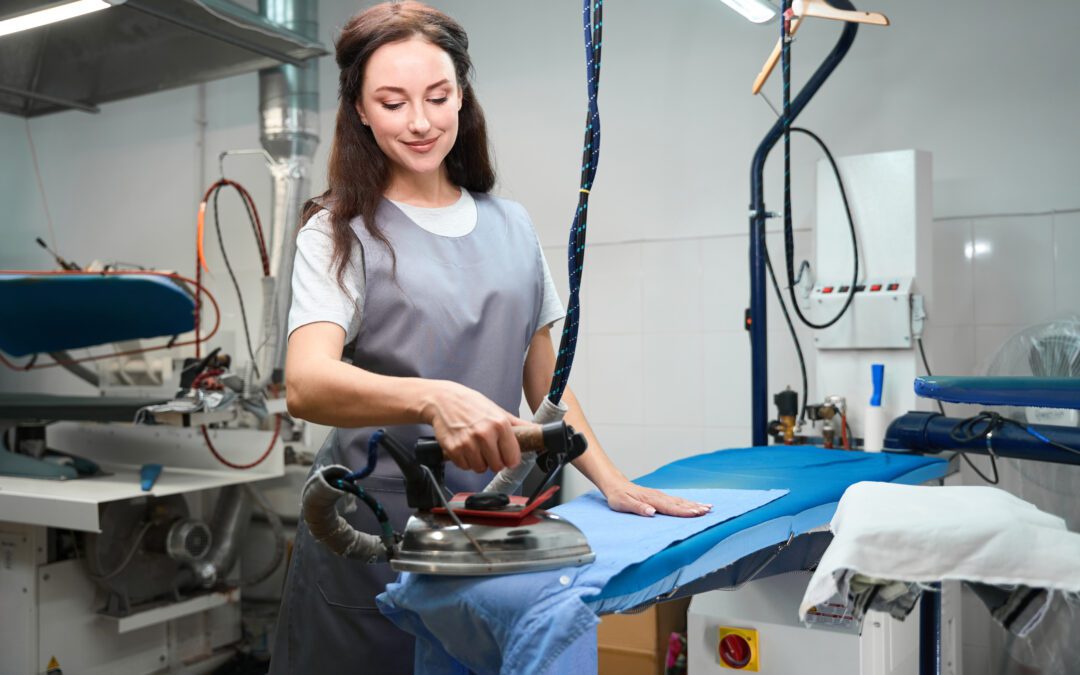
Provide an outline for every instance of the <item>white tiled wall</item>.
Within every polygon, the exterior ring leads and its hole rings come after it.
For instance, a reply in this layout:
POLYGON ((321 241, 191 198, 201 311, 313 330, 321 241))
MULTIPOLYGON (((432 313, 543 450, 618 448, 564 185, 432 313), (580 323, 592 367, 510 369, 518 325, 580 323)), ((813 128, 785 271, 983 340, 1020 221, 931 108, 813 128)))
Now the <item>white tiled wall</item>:
MULTIPOLYGON (((606 449, 629 476, 641 475, 675 459, 703 451, 749 444, 750 341, 741 324, 748 297, 746 234, 678 240, 601 244, 589 248, 583 285, 583 319, 578 363, 570 381, 606 449)), ((1080 313, 1080 213, 938 220, 933 227, 935 289, 924 341, 934 374, 980 374, 1005 340, 1024 327, 1069 312, 1080 313)), ((800 388, 797 360, 777 303, 769 290, 769 392, 800 388)), ((815 377, 815 353, 806 330, 799 328, 812 388, 815 377)), ((811 232, 797 231, 797 259, 813 258, 811 232)), ((565 267, 563 247, 544 249, 554 271, 565 267)), ((782 241, 776 232, 767 239, 780 269, 782 241)), ((576 475, 568 478, 571 493, 586 487, 576 475)), ((566 282, 555 272, 564 295, 566 282)))
MULTIPOLYGON (((712 237, 596 244, 588 249, 583 282, 582 328, 579 339, 579 355, 570 382, 607 452, 627 475, 639 476, 678 458, 716 449, 749 445, 750 347, 743 323, 748 297, 748 235, 724 235, 712 237)), ((769 331, 770 391, 800 387, 796 357, 779 308, 770 296, 769 331)), ((812 258, 812 238, 808 230, 795 232, 798 258, 812 258)), ((548 247, 544 250, 556 276, 565 266, 563 247, 548 247)), ((782 255, 782 239, 774 232, 768 236, 769 247, 778 261, 782 255)), ((587 487, 577 474, 567 474, 568 489, 572 494, 587 487)), ((809 378, 812 385, 815 372, 806 334, 800 331, 808 356, 809 378)), ((566 281, 559 278, 560 292, 566 297, 566 281)))
POLYGON ((990 361, 1006 340, 1022 328, 1068 314, 1080 314, 1080 272, 1076 262, 1080 257, 1080 212, 1045 215, 990 217, 936 221, 934 232, 934 265, 935 295, 928 324, 926 344, 932 369, 941 374, 976 374, 984 372, 990 361))

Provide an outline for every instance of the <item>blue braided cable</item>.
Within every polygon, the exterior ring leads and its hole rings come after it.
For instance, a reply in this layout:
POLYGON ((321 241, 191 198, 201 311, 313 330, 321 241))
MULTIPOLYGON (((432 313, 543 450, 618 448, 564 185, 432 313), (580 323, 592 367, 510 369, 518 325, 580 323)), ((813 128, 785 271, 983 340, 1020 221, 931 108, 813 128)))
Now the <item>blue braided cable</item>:
POLYGON ((783 0, 780 23, 782 68, 782 109, 784 152, 784 194, 783 217, 785 254, 789 288, 794 285, 793 272, 794 246, 791 188, 791 120, 792 122, 790 87, 791 53, 790 18, 791 0, 783 0))
POLYGON ((567 385, 575 354, 580 324, 580 290, 584 261, 589 195, 594 183, 599 158, 600 136, 600 119, 597 100, 600 70, 600 59, 602 43, 602 0, 585 0, 583 4, 583 30, 585 46, 588 104, 584 144, 582 150, 582 166, 578 205, 570 229, 568 247, 568 264, 570 293, 567 312, 559 347, 556 364, 548 397, 555 404, 559 403, 567 385))
POLYGON ((380 429, 373 433, 368 442, 367 447, 367 466, 359 470, 346 475, 342 479, 350 482, 354 482, 367 477, 373 472, 377 465, 378 451, 378 445, 385 432, 380 429))

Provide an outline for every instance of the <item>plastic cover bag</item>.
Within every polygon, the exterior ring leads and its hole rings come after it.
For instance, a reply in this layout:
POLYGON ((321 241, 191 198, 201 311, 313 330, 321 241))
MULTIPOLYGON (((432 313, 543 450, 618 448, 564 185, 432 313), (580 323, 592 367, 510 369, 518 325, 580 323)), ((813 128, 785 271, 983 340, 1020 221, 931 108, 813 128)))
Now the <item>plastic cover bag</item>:
MULTIPOLYGON (((995 625, 995 640, 1007 651, 1009 658, 1000 671, 1004 675, 1040 675, 1080 673, 1080 598, 1057 594, 1041 624, 1024 639, 1016 638, 995 625)), ((1022 330, 1007 340, 988 365, 986 375, 999 376, 1080 377, 1080 316, 1069 316, 1022 330)), ((1062 517, 1071 531, 1080 532, 1080 466, 1008 459, 1002 461, 1000 487, 1035 505, 1042 510, 1062 517)), ((1029 423, 1080 426, 1080 412, 1031 408, 998 409, 1003 415, 1029 423)))

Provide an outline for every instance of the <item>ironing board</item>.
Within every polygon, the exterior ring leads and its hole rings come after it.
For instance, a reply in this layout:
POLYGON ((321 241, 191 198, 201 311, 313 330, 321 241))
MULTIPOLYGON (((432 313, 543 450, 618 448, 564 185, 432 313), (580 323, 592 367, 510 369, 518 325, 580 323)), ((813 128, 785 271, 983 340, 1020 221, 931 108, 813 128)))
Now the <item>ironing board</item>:
POLYGON ((767 446, 717 451, 676 461, 634 481, 642 485, 662 489, 694 488, 787 489, 788 495, 676 544, 613 577, 597 596, 583 599, 601 614, 636 608, 650 602, 743 583, 751 575, 758 576, 805 568, 800 566, 784 569, 784 564, 816 563, 815 550, 823 551, 829 538, 825 532, 815 537, 812 531, 828 524, 845 489, 859 481, 876 481, 918 484, 945 476, 946 460, 907 454, 853 452, 804 446, 767 446), (777 547, 806 535, 802 552, 797 545, 784 556, 773 557, 777 547), (773 568, 764 570, 752 561, 754 557, 772 559, 773 568), (746 558, 750 564, 736 565, 746 558))
MULTIPOLYGON (((718 451, 674 462, 636 481, 646 486, 671 489, 784 489, 788 493, 771 502, 668 545, 658 552, 604 580, 592 579, 583 589, 574 588, 572 571, 535 572, 542 595, 523 604, 521 589, 530 584, 520 575, 474 580, 406 575, 379 597, 380 609, 400 627, 416 632, 422 639, 418 644, 418 672, 442 672, 450 653, 466 660, 471 669, 486 673, 500 657, 487 658, 488 650, 511 650, 515 659, 520 656, 519 631, 508 631, 504 637, 515 642, 510 648, 492 635, 490 617, 498 617, 498 625, 528 625, 546 652, 585 655, 596 646, 583 643, 596 634, 578 625, 596 621, 595 615, 634 609, 688 593, 733 586, 759 576, 815 565, 828 541, 828 532, 811 532, 827 526, 845 489, 859 481, 880 481, 916 484, 944 476, 946 461, 919 456, 841 451, 799 446, 775 446, 718 451), (580 599, 586 613, 558 619, 560 625, 573 623, 576 631, 559 629, 573 641, 573 648, 539 629, 530 603, 552 606, 551 583, 569 584, 563 592, 580 599)), ((626 534, 630 541, 648 535, 648 520, 644 519, 626 534)), ((596 551, 597 556, 622 556, 629 547, 618 545, 596 551)))
POLYGON ((1080 408, 1080 378, 1008 377, 977 377, 928 376, 916 378, 914 388, 916 395, 952 403, 1021 406, 1074 409, 1080 408))
POLYGON ((184 289, 170 279, 155 275, 104 275, 88 273, 53 275, 10 274, 0 275, 0 317, 6 317, 0 324, 0 350, 14 356, 53 352, 133 339, 176 335, 190 331, 194 326, 194 300, 184 289))

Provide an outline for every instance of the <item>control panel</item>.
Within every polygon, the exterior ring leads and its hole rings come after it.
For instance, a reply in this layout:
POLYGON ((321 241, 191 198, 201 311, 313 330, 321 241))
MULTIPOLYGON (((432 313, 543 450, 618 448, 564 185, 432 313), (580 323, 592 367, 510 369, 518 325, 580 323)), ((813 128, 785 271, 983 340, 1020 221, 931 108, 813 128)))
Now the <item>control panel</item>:
POLYGON ((838 315, 850 297, 850 305, 839 321, 827 328, 814 332, 814 341, 818 349, 907 349, 913 345, 912 317, 913 279, 909 277, 868 278, 852 287, 851 281, 826 280, 814 286, 809 295, 809 318, 816 323, 826 323, 838 315))

